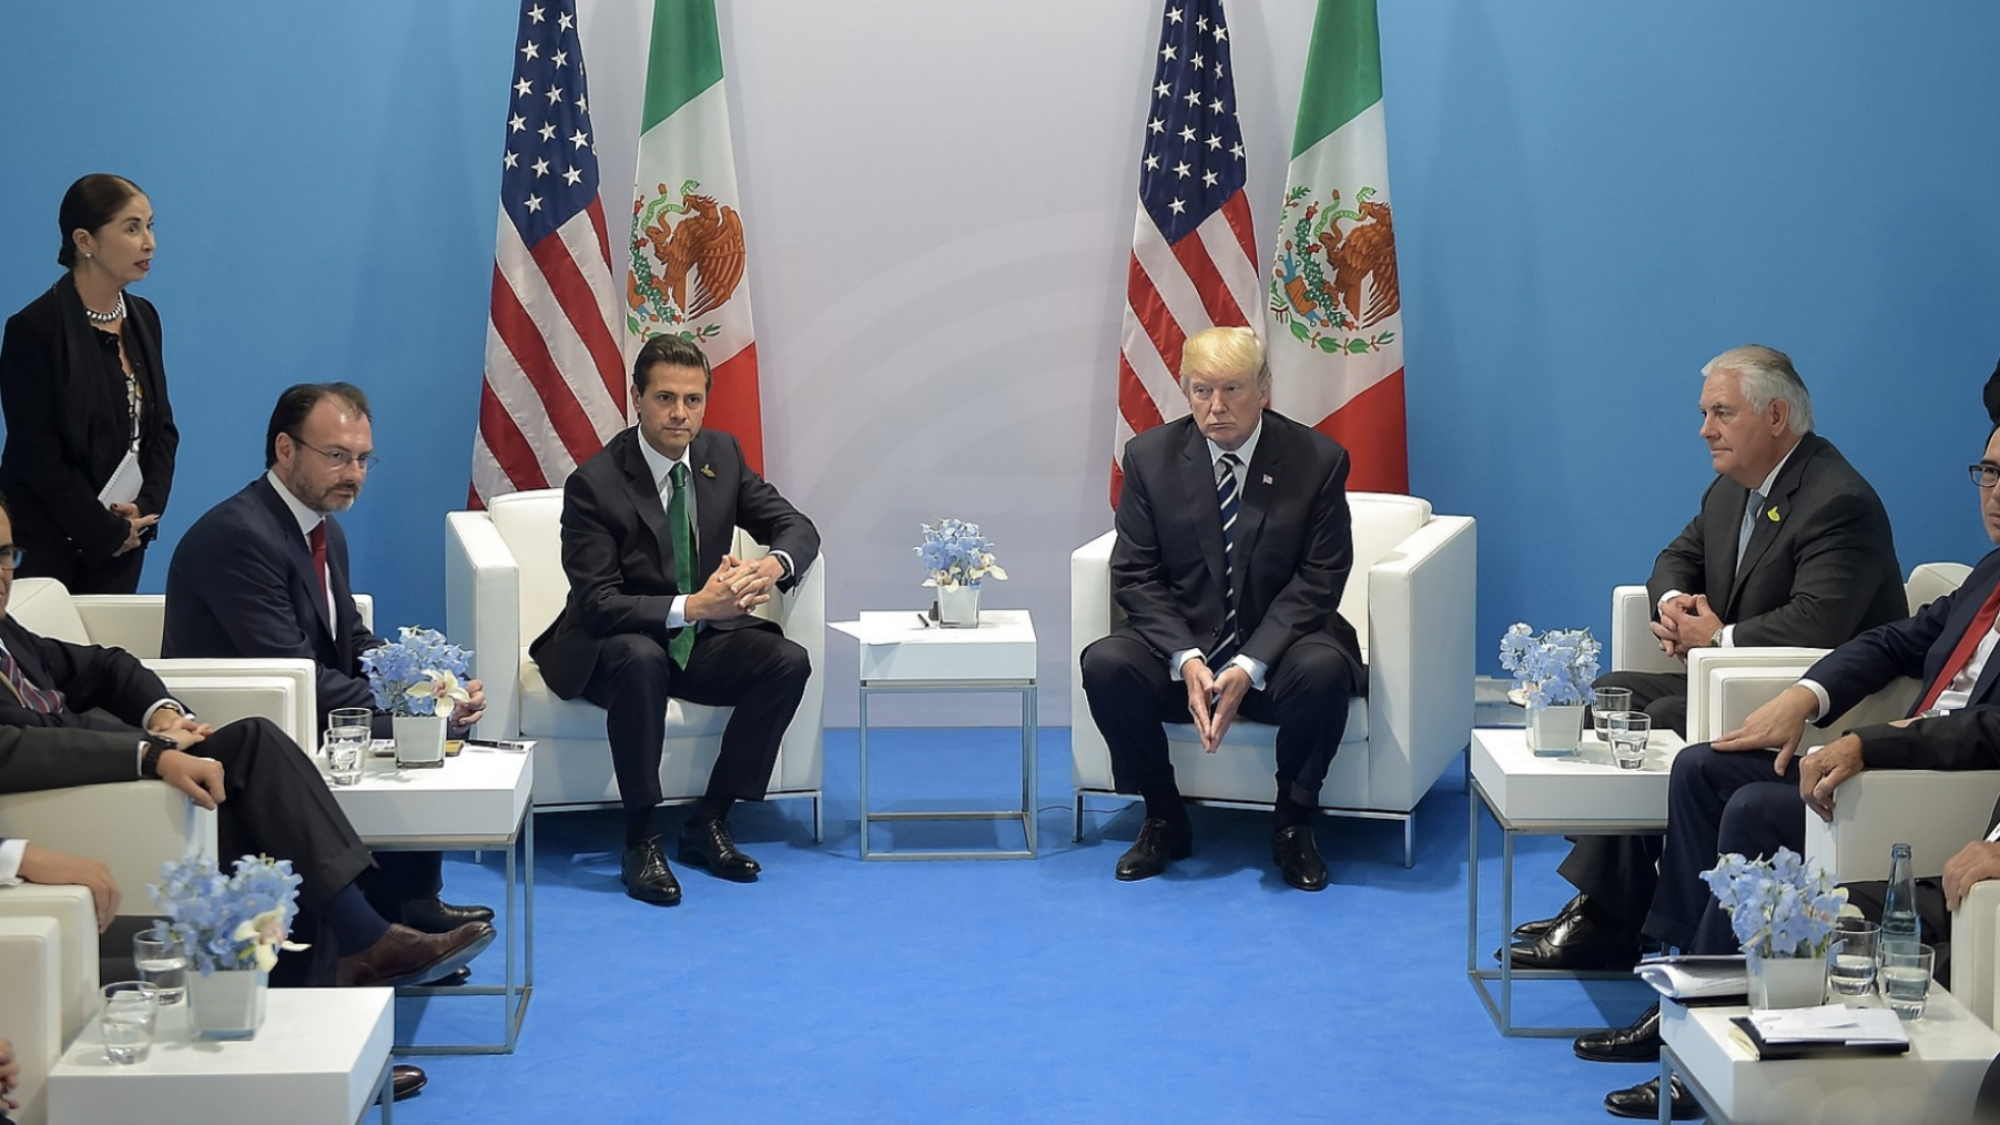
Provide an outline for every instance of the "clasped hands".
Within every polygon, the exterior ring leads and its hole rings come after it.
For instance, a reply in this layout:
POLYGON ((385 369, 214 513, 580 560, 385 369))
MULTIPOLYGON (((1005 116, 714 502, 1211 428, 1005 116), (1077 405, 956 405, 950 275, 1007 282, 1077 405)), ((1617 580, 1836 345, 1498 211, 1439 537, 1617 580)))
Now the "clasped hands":
POLYGON ((741 616, 769 601, 776 584, 784 575, 783 563, 769 555, 747 562, 733 555, 725 555, 721 564, 698 591, 688 597, 684 614, 689 621, 725 619, 741 616))
POLYGON ((1725 626, 1704 595, 1683 595, 1667 599, 1659 608, 1659 619, 1651 623, 1651 629, 1665 653, 1685 661, 1690 650, 1711 645, 1725 626))
POLYGON ((148 733, 166 737, 175 743, 176 749, 162 753, 157 764, 160 779, 185 793, 200 807, 213 811, 225 798, 223 765, 216 760, 185 753, 213 733, 213 727, 163 705, 154 711, 148 722, 148 733))
POLYGON ((117 550, 113 552, 115 558, 139 547, 144 533, 155 526, 161 517, 157 514, 142 517, 135 503, 114 503, 107 506, 110 512, 128 521, 128 531, 126 539, 117 550))
POLYGON ((1188 697, 1188 709, 1206 753, 1216 752, 1251 684, 1249 674, 1239 665, 1233 663, 1225 667, 1220 674, 1213 674, 1202 657, 1196 654, 1182 664, 1181 670, 1188 697))

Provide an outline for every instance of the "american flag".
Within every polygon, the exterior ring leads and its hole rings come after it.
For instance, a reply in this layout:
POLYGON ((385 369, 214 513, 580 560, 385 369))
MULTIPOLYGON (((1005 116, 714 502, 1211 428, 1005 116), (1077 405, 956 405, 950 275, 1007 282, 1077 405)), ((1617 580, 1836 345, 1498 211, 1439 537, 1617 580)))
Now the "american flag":
POLYGON ((1237 118, 1226 25, 1220 0, 1166 0, 1155 75, 1149 98, 1121 347, 1110 495, 1114 509, 1122 486, 1121 453, 1130 437, 1187 411, 1176 379, 1185 336, 1213 326, 1259 326, 1262 299, 1251 213, 1244 191, 1246 160, 1237 118))
POLYGON ((506 126, 490 318, 470 500, 473 508, 508 492, 556 485, 627 424, 618 299, 605 224, 574 0, 525 0, 520 18, 506 126))

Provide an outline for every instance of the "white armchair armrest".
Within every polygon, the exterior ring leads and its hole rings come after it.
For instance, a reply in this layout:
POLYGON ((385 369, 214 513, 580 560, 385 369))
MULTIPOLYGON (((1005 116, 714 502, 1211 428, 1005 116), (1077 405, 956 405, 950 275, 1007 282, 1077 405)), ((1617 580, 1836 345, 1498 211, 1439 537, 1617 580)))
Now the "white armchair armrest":
POLYGON ((1645 585, 1615 586, 1612 597, 1611 670, 1666 673, 1683 671, 1680 662, 1663 651, 1650 628, 1653 608, 1649 591, 1645 585))
POLYGON ((519 666, 523 649, 531 639, 522 636, 520 608, 520 568, 502 535, 485 512, 448 512, 446 542, 446 623, 454 643, 475 654, 473 674, 482 678, 488 701, 481 729, 496 732, 492 737, 512 737, 520 731, 519 666))
POLYGON ((1827 650, 1815 648, 1774 646, 1743 648, 1701 648, 1688 653, 1688 741, 1708 741, 1741 724, 1747 715, 1795 683, 1827 650))
POLYGON ((1069 676, 1071 695, 1072 734, 1072 785, 1079 788, 1111 789, 1112 773, 1108 747, 1091 716, 1079 671, 1082 651, 1089 643, 1109 633, 1119 623, 1119 615, 1111 596, 1109 560, 1117 532, 1111 530, 1072 551, 1070 574, 1071 603, 1069 676))
POLYGON ((2000 771, 1869 770, 1839 787, 1831 822, 1806 811, 1806 858, 1817 861, 1840 882, 1886 880, 1892 843, 1910 842, 1917 876, 1940 875, 1945 861, 1983 833, 2000 791, 2000 771))
POLYGON ((1472 723, 1475 666, 1476 523, 1471 517, 1436 515, 1370 568, 1368 579, 1369 650, 1363 654, 1368 678, 1370 791, 1373 797, 1413 808, 1462 747, 1472 723))
POLYGON ((14 1096, 22 1103, 16 1119, 23 1125, 45 1125, 47 1118, 46 1082, 49 1072, 62 1055, 66 1043, 62 1026, 61 985, 69 967, 65 965, 58 923, 50 917, 0 917, 0 1034, 12 1039, 20 1070, 14 1096))
POLYGON ((158 882, 163 863, 196 852, 213 855, 217 845, 215 813, 197 807, 179 791, 159 781, 139 780, 0 795, 0 827, 7 835, 73 854, 93 858, 107 864, 122 893, 119 914, 144 917, 157 915, 145 886, 158 882))
MULTIPOLYGON (((60 994, 60 1018, 63 1041, 67 1042, 82 1030, 97 1008, 99 940, 94 895, 88 888, 77 885, 48 885, 23 883, 0 887, 0 920, 29 918, 54 920, 59 930, 60 994)), ((9 987, 0 970, 0 1005, 9 987)), ((4 1019, 0 1019, 0 1030, 8 1026, 4 1019)))
POLYGON ((2000 983, 2000 880, 1988 880, 1974 884, 1952 917, 1951 993, 1979 1019, 1991 1026, 1994 1022, 1996 983, 2000 983))

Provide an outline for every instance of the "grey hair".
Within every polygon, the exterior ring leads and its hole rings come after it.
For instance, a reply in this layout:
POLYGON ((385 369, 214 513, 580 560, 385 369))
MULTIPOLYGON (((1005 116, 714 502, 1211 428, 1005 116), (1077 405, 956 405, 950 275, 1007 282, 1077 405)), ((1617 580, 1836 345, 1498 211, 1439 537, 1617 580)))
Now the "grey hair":
POLYGON ((1813 430, 1813 415, 1810 395, 1787 354, 1769 347, 1753 344, 1731 349, 1710 360, 1700 371, 1705 378, 1715 371, 1726 371, 1738 375, 1741 392, 1753 411, 1762 414, 1775 400, 1788 403, 1788 430, 1801 437, 1813 430))

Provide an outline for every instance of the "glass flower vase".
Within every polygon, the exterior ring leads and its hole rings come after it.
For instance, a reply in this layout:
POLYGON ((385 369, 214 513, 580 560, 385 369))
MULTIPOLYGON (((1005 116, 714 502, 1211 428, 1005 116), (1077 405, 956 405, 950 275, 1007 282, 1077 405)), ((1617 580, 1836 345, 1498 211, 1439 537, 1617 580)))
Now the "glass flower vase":
POLYGON ((1827 963, 1824 957, 1761 957, 1751 959, 1748 968, 1748 1002, 1751 1010, 1762 1010, 1814 1007, 1824 1004, 1827 984, 1827 963))
POLYGON ((198 1037, 206 1039, 236 1040, 253 1038, 263 1022, 269 974, 253 968, 202 973, 190 971, 187 976, 186 999, 190 1027, 198 1037))

